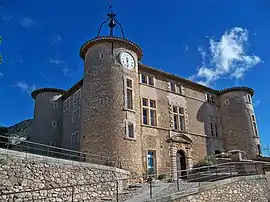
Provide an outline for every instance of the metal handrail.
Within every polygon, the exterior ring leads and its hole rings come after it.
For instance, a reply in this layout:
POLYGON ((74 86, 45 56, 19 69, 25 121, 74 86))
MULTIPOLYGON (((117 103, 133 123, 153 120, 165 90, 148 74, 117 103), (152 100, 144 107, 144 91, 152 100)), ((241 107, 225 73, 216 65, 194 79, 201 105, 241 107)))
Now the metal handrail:
MULTIPOLYGON (((18 149, 26 149, 26 151, 22 151, 28 153, 35 154, 39 154, 39 152, 45 152, 41 154, 47 156, 52 157, 50 156, 56 157, 62 159, 79 158, 77 159, 73 159, 71 160, 82 162, 88 162, 85 160, 93 160, 100 159, 106 162, 102 163, 103 164, 110 165, 110 164, 116 167, 120 167, 121 168, 120 162, 115 158, 99 155, 73 150, 68 149, 60 147, 52 146, 26 140, 25 141, 21 141, 20 144, 14 145, 10 144, 9 139, 9 137, 4 136, 0 135, 0 138, 4 139, 8 140, 6 141, 1 141, 1 139, 0 140, 0 144, 2 143, 2 147, 0 148, 4 149, 18 151, 18 149), (59 156, 52 156, 54 155, 61 155, 59 156)), ((99 164, 99 162, 96 163, 99 164)))

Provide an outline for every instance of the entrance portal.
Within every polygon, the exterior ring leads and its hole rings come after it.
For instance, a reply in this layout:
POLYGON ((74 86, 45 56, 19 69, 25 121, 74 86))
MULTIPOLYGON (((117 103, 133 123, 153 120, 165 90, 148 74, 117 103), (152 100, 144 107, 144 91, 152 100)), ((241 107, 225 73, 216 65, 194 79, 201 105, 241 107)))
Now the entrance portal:
POLYGON ((183 150, 178 150, 176 154, 176 158, 177 170, 177 178, 186 178, 187 171, 186 173, 185 169, 186 171, 186 158, 185 154, 183 150), (181 177, 182 176, 184 177, 181 177))

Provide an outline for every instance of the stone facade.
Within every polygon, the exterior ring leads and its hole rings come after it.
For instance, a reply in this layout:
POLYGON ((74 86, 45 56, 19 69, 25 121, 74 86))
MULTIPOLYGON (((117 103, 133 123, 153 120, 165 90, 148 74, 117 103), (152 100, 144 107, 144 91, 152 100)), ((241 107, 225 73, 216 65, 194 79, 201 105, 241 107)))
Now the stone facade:
POLYGON ((160 70, 141 64, 142 51, 137 45, 130 41, 121 38, 109 37, 101 37, 87 42, 82 46, 80 54, 84 61, 84 78, 68 90, 42 89, 36 90, 31 94, 36 101, 35 116, 35 129, 33 133, 33 140, 47 144, 52 140, 48 137, 52 137, 51 126, 41 124, 49 122, 52 116, 45 116, 46 112, 54 113, 43 106, 49 99, 50 91, 61 95, 56 101, 62 110, 58 111, 52 111, 61 117, 59 133, 55 136, 63 141, 57 141, 57 146, 74 149, 71 136, 75 131, 79 131, 79 141, 77 150, 112 157, 120 161, 122 169, 128 169, 133 173, 140 174, 148 172, 150 167, 155 173, 170 172, 191 167, 208 155, 236 149, 246 152, 249 159, 255 158, 259 154, 260 142, 251 98, 254 93, 252 89, 244 87, 221 90, 215 90, 160 70), (79 88, 81 89, 80 98, 78 102, 80 109, 79 123, 72 123, 74 105, 63 111, 67 99, 72 99, 79 88), (131 71, 123 66, 119 59, 119 55, 123 51, 128 52, 134 58, 135 66, 131 71), (127 80, 132 81, 132 109, 127 109, 127 80), (152 108, 148 106, 146 111, 148 118, 144 117, 143 104, 143 99, 146 99, 148 104, 152 101, 152 108), (132 124, 133 136, 129 137, 129 123, 132 124), (46 136, 46 142, 39 141, 39 137, 46 136), (175 109, 179 110, 175 115, 175 109), (144 123, 145 118, 148 122, 144 123))
POLYGON ((127 179, 131 174, 127 171, 116 168, 92 164, 86 163, 81 163, 67 160, 55 159, 54 158, 19 152, 0 149, 0 157, 1 161, 0 166, 0 176, 1 180, 0 185, 1 192, 0 197, 0 201, 71 201, 72 197, 74 201, 96 201, 99 199, 106 197, 115 197, 116 193, 116 180, 119 179, 118 187, 118 191, 120 194, 126 185, 126 181, 121 179, 127 179), (7 194, 12 192, 17 192, 17 194, 7 194))

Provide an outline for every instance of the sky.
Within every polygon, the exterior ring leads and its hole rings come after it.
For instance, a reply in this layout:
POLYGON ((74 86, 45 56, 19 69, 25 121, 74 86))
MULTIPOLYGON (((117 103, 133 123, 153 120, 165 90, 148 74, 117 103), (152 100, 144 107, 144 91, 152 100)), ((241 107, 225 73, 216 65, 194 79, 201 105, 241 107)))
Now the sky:
MULTIPOLYGON (((269 89, 270 61, 269 53, 270 43, 270 1, 266 0, 257 1, 253 0, 191 0, 187 1, 171 0, 167 1, 139 0, 135 1, 113 0, 81 0, 77 1, 51 0, 0 0, 0 35, 3 39, 0 49, 4 61, 0 66, 0 125, 9 126, 26 119, 33 117, 34 101, 30 95, 32 90, 43 87, 54 87, 68 89, 83 76, 83 62, 79 55, 79 50, 85 41, 95 38, 101 22, 105 20, 109 5, 112 5, 113 10, 117 15, 117 20, 122 24, 126 38, 135 42, 144 50, 143 63, 217 89, 221 89, 235 86, 247 86, 256 90, 253 99, 259 130, 263 147, 270 144, 269 132, 270 126, 267 122, 269 118, 270 109, 268 108, 270 97, 269 89)), ((108 29, 104 28, 100 34, 108 35, 108 29)), ((115 34, 120 34, 118 29, 115 34)))

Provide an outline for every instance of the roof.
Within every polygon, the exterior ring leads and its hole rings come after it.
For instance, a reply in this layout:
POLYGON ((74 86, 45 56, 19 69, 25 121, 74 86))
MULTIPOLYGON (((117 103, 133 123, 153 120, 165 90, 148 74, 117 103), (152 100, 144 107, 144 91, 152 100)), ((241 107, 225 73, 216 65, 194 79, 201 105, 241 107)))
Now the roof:
POLYGON ((65 94, 66 90, 61 89, 57 88, 50 88, 44 87, 46 88, 41 88, 34 90, 31 94, 32 98, 35 99, 38 94, 44 92, 54 92, 62 94, 65 94))
MULTIPOLYGON (((220 95, 228 92, 239 91, 243 91, 247 92, 252 96, 254 95, 254 91, 252 88, 246 87, 236 87, 228 88, 220 90, 216 90, 200 84, 184 78, 178 76, 161 70, 156 69, 156 68, 139 63, 139 69, 149 71, 153 73, 157 73, 164 76, 180 82, 187 85, 192 86, 203 91, 204 91, 218 95, 220 95)), ((31 94, 34 100, 36 96, 36 95, 42 92, 57 92, 64 95, 61 98, 63 101, 79 89, 83 84, 83 78, 82 78, 70 88, 67 90, 60 89, 54 88, 42 88, 35 90, 31 93, 31 94)))
POLYGON ((150 66, 139 63, 139 68, 141 68, 147 71, 149 71, 163 75, 172 79, 177 80, 182 83, 188 85, 193 86, 204 91, 215 94, 220 95, 224 93, 230 92, 233 91, 243 91, 248 92, 252 96, 254 95, 254 91, 252 88, 246 87, 233 87, 220 90, 217 90, 203 85, 192 81, 178 76, 171 73, 166 72, 155 68, 150 66))
POLYGON ((114 37, 105 36, 101 37, 98 37, 91 40, 85 42, 80 49, 80 55, 82 59, 85 59, 85 55, 87 51, 92 45, 97 44, 104 41, 109 42, 115 42, 115 41, 119 42, 123 42, 129 45, 132 50, 137 53, 138 57, 138 61, 139 60, 142 58, 143 52, 141 48, 138 45, 131 41, 123 38, 118 37, 114 37))

